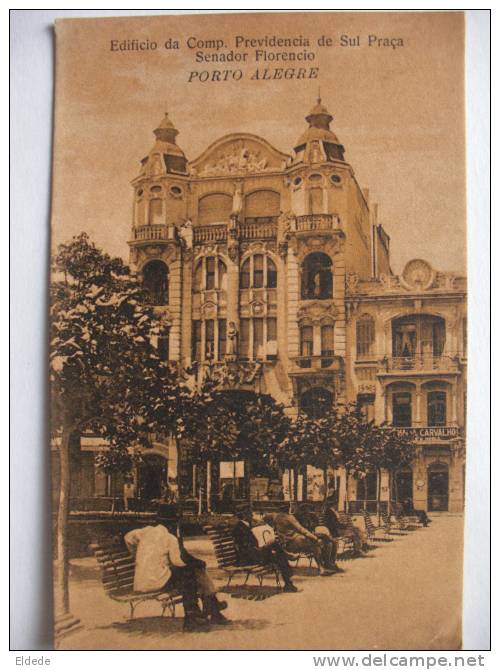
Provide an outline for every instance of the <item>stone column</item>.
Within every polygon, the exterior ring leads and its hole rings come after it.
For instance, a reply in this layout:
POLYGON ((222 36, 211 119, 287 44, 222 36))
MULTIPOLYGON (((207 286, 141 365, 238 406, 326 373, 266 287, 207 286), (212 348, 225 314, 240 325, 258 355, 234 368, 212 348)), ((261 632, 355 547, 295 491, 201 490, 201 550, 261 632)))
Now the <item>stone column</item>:
POLYGON ((182 255, 182 299, 181 322, 181 360, 183 365, 188 366, 191 362, 192 323, 192 301, 193 279, 193 257, 194 255, 192 250, 183 250, 182 255))
POLYGON ((422 396, 421 385, 417 383, 415 394, 415 417, 413 423, 417 426, 422 425, 421 409, 421 402, 422 396))
POLYGON ((287 337, 288 344, 287 348, 289 357, 295 357, 299 355, 299 333, 297 323, 297 310, 300 297, 299 274, 299 268, 296 255, 289 244, 287 258, 287 270, 286 274, 288 302, 287 337))

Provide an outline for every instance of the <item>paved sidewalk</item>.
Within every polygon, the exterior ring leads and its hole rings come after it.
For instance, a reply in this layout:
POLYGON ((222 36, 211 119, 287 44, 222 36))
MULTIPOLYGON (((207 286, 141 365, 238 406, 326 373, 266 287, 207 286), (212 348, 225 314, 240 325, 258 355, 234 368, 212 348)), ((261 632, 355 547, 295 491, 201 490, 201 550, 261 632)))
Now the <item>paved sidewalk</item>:
MULTIPOLYGON (((104 594, 93 558, 73 562, 71 585, 71 610, 84 623, 84 629, 62 640, 59 649, 314 649, 332 650, 353 649, 401 649, 432 650, 460 648, 461 573, 463 517, 459 515, 434 515, 432 524, 427 528, 394 538, 391 543, 381 543, 365 558, 342 562, 345 574, 322 578, 307 568, 300 568, 295 581, 301 592, 296 594, 278 594, 261 601, 230 598, 227 613, 233 623, 226 627, 216 627, 208 633, 182 633, 181 607, 178 608, 178 619, 161 618, 159 604, 148 603, 137 606, 135 621, 127 621, 128 606, 115 603, 104 594)), ((209 567, 215 565, 209 540, 201 539, 185 543, 188 549, 208 561, 209 567)), ((270 587, 274 582, 270 579, 265 581, 270 587)))

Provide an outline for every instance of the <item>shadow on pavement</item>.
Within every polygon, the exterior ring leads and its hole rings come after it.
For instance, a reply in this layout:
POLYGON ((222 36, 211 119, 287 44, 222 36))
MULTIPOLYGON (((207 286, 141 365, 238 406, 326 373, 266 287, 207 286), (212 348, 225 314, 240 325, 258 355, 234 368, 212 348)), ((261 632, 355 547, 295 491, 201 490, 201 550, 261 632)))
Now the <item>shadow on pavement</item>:
MULTIPOLYGON (((183 618, 177 618, 156 616, 154 617, 144 617, 126 621, 116 622, 106 626, 99 626, 95 630, 112 630, 128 634, 140 634, 146 636, 151 636, 160 635, 166 637, 178 634, 182 634, 183 626, 183 618)), ((211 630, 262 630, 270 625, 270 621, 257 619, 237 619, 224 626, 213 625, 211 630)))

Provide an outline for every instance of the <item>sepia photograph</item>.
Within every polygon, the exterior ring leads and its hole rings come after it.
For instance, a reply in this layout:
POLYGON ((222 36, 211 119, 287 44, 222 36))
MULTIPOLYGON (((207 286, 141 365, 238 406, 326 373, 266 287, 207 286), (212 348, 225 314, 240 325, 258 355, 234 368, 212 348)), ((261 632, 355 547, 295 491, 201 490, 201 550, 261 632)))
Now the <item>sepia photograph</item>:
POLYGON ((49 422, 53 580, 53 648, 60 650, 461 650, 467 431, 467 237, 465 109, 465 14, 460 11, 238 13, 57 19, 55 23, 55 73, 49 297, 49 422))

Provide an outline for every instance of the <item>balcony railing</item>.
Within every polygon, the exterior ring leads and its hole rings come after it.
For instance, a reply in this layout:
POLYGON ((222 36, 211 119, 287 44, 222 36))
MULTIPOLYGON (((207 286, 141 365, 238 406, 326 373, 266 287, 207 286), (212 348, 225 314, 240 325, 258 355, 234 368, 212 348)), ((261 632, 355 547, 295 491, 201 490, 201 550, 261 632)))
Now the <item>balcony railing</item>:
POLYGON ((295 365, 299 368, 312 370, 329 369, 339 369, 339 358, 330 353, 329 355, 315 356, 304 356, 294 357, 295 365))
POLYGON ((421 372, 430 372, 434 371, 443 372, 455 372, 459 371, 459 362, 455 356, 443 355, 444 356, 424 355, 417 355, 405 357, 392 357, 384 359, 379 367, 379 373, 421 372))
POLYGON ((147 225, 134 228, 133 234, 135 241, 154 241, 171 240, 175 238, 175 226, 160 224, 153 225, 147 225))
POLYGON ((268 217, 259 217, 245 218, 245 221, 239 225, 239 236, 241 240, 249 240, 272 239, 276 238, 277 234, 277 223, 278 217, 266 216, 268 217))
POLYGON ((298 216, 296 220, 297 232, 316 231, 331 230, 338 227, 336 218, 331 214, 311 214, 307 215, 298 216))
POLYGON ((215 225, 210 225, 194 227, 193 229, 194 243, 199 244, 219 242, 225 242, 227 238, 227 227, 223 224, 217 224, 215 225))

